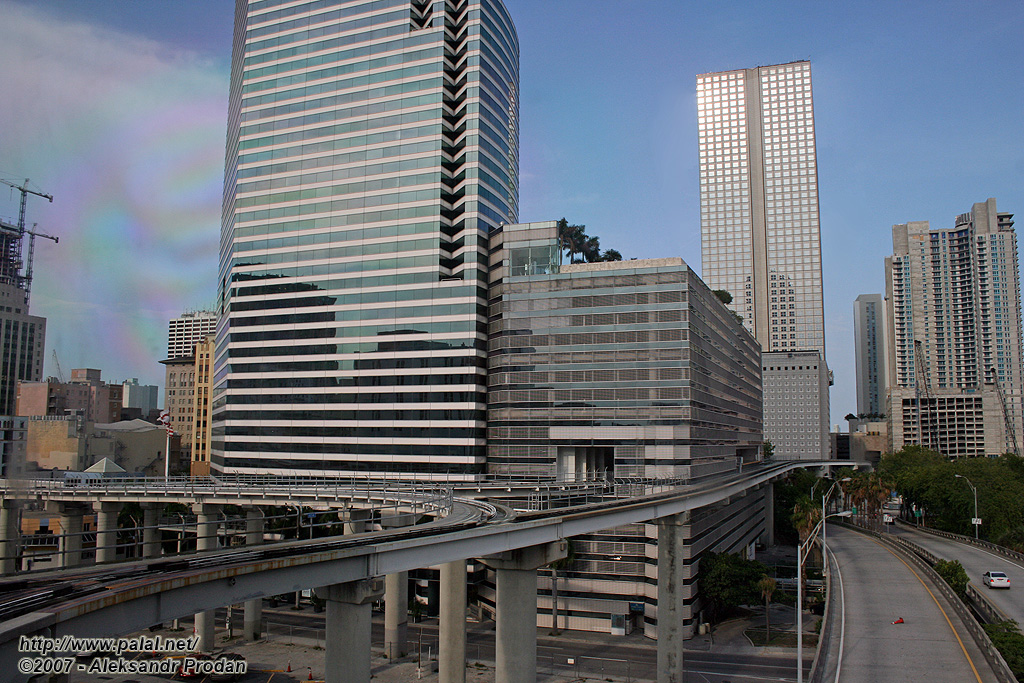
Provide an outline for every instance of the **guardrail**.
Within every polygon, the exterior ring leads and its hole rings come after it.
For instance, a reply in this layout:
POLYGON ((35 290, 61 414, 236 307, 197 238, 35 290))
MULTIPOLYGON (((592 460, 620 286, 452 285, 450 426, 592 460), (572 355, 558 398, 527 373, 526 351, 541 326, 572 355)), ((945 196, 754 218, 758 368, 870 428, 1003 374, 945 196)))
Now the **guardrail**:
POLYGON ((926 550, 908 540, 845 523, 837 523, 842 526, 873 536, 883 542, 900 549, 930 579, 934 586, 947 600, 972 636, 988 662, 999 683, 1018 683, 1012 671, 979 622, 971 613, 968 607, 932 567, 937 558, 926 550))
POLYGON ((990 542, 950 532, 923 527, 910 524, 901 519, 896 518, 897 523, 902 526, 933 535, 963 543, 977 546, 1015 560, 1024 561, 1024 554, 990 542))

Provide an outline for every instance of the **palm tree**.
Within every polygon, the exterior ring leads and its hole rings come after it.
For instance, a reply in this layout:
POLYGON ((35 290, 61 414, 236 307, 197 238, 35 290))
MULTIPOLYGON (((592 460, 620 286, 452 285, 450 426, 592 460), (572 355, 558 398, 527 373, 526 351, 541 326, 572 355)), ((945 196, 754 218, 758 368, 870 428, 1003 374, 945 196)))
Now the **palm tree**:
POLYGON ((583 253, 585 244, 588 239, 584 231, 585 225, 569 225, 564 217, 557 222, 559 245, 562 250, 567 251, 569 255, 570 263, 578 262, 575 257, 579 254, 583 253))
MULTIPOLYGON (((809 496, 803 496, 795 504, 791 518, 794 527, 798 533, 799 538, 798 542, 802 545, 807 539, 815 528, 821 517, 821 509, 813 502, 809 496)), ((802 583, 803 564, 797 566, 798 578, 798 585, 806 585, 802 583)))
POLYGON ((582 248, 582 257, 584 262, 591 263, 599 261, 601 253, 599 241, 599 237, 586 236, 582 248))
POLYGON ((776 588, 776 580, 768 575, 763 575, 757 582, 756 587, 765 600, 766 608, 766 627, 765 646, 770 642, 770 607, 771 599, 776 588))

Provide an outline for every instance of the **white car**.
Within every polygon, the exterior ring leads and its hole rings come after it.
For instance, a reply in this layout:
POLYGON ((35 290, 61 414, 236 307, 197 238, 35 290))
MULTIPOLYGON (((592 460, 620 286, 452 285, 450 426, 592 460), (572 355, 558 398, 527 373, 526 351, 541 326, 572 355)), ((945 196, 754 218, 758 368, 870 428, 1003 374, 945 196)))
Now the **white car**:
POLYGON ((998 571, 988 571, 983 574, 983 582, 990 588, 1010 588, 1010 581, 1004 572, 998 571))

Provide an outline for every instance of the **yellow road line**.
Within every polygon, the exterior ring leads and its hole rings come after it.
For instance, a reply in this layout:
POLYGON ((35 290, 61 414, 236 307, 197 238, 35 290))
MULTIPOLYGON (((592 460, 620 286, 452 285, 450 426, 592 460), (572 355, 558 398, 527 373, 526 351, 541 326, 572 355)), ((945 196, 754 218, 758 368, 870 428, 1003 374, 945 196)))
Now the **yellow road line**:
POLYGON ((975 666, 960 637, 947 614, 940 604, 936 597, 917 572, 905 561, 889 547, 874 539, 869 537, 869 539, 889 552, 898 560, 905 565, 918 580, 931 597, 944 617, 958 643, 974 674, 978 683, 983 683, 978 671, 975 666))

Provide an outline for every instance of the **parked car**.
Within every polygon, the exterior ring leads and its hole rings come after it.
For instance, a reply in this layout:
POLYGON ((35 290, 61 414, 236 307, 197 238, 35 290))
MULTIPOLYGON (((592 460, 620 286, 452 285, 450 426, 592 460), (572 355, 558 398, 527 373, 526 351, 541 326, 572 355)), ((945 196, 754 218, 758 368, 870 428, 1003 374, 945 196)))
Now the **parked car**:
POLYGON ((988 588, 1010 588, 1010 580, 1003 571, 988 571, 983 574, 983 581, 988 588))

